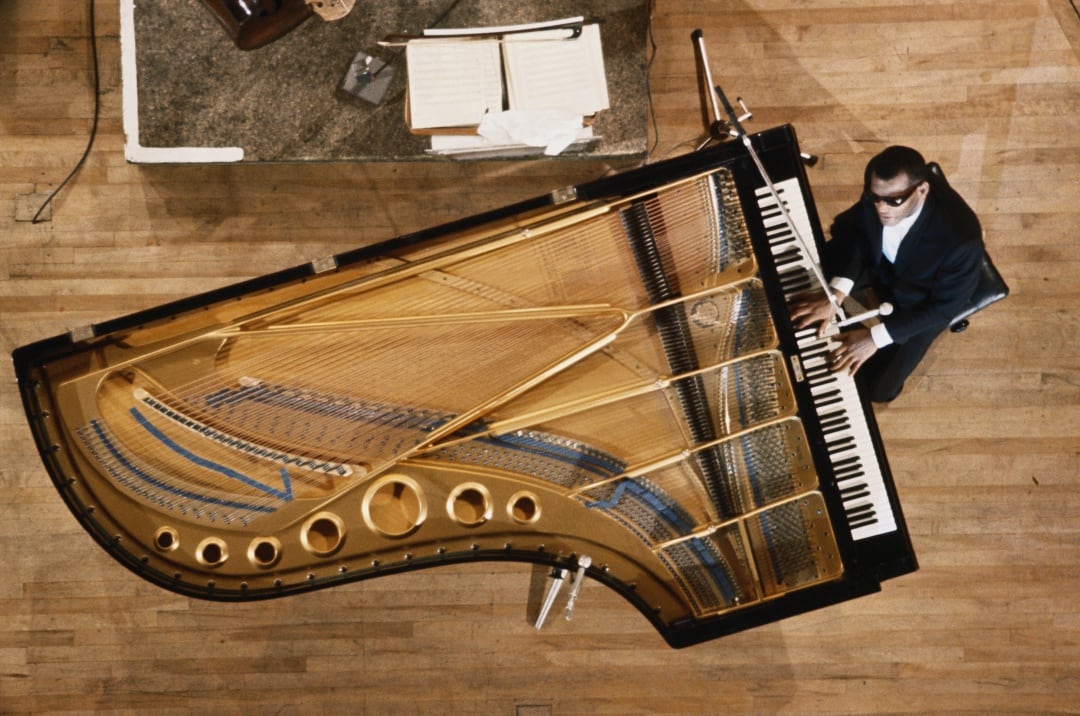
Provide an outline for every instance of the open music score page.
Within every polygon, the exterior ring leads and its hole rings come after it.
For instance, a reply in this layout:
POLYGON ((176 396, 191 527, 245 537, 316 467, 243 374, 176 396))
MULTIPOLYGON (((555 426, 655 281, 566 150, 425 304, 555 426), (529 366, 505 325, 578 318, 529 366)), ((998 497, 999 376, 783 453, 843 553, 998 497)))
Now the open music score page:
POLYGON ((488 111, 501 111, 503 107, 503 89, 500 44, 497 39, 423 39, 410 41, 405 49, 409 76, 409 121, 411 129, 423 129, 477 125, 488 111))
POLYGON ((508 104, 511 109, 559 109, 586 116, 610 108, 600 36, 599 24, 583 25, 579 38, 565 39, 565 31, 555 30, 508 35, 504 39, 503 53, 506 71, 508 104))
POLYGON ((477 127, 486 113, 496 113, 505 110, 559 110, 586 117, 609 107, 609 103, 599 25, 589 24, 581 27, 581 33, 575 38, 570 28, 511 33, 497 37, 443 36, 411 40, 406 47, 408 74, 409 128, 424 134, 439 128, 477 127))

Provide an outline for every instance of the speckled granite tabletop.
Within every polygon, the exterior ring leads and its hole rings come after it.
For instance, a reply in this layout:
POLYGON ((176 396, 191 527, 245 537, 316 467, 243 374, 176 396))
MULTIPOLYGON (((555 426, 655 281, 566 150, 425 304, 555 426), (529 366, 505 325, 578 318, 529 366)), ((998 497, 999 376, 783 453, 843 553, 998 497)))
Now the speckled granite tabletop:
POLYGON ((404 118, 406 68, 402 49, 378 47, 377 42, 392 33, 418 34, 445 13, 439 27, 471 27, 535 22, 579 15, 600 20, 611 107, 598 115, 593 130, 603 138, 588 151, 588 156, 622 158, 643 155, 647 148, 646 11, 644 0, 548 1, 532 3, 494 0, 416 0, 412 2, 358 2, 347 17, 331 23, 314 16, 283 37, 262 48, 245 52, 238 49, 210 11, 198 0, 157 0, 134 5, 140 144, 145 147, 242 147, 246 162, 447 160, 424 155, 430 139, 409 133, 404 118), (376 107, 341 91, 341 83, 355 54, 361 50, 393 64, 394 78, 381 104, 376 107))

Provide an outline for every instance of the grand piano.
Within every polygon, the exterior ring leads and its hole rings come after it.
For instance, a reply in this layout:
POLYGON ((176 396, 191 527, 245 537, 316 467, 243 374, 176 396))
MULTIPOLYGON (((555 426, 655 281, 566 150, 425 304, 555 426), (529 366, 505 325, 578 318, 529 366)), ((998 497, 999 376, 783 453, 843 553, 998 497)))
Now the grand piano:
POLYGON ((794 128, 782 126, 617 175, 550 192, 519 203, 33 343, 13 353, 21 394, 39 452, 60 496, 92 539, 134 574, 181 595, 226 602, 278 598, 406 571, 479 560, 528 561, 608 586, 631 602, 672 647, 682 647, 878 591, 883 582, 918 568, 874 416, 857 379, 829 372, 823 358, 831 340, 793 327, 786 306, 793 296, 816 289, 815 266, 824 240, 794 128))

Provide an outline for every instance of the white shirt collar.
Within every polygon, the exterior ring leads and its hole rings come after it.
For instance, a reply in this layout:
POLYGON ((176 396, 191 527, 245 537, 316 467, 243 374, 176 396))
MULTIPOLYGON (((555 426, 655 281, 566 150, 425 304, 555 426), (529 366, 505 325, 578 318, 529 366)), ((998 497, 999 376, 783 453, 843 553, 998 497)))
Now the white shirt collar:
POLYGON ((890 263, 894 263, 902 241, 909 231, 912 226, 917 220, 925 206, 925 202, 915 213, 894 225, 883 227, 882 242, 882 251, 884 256, 890 263))

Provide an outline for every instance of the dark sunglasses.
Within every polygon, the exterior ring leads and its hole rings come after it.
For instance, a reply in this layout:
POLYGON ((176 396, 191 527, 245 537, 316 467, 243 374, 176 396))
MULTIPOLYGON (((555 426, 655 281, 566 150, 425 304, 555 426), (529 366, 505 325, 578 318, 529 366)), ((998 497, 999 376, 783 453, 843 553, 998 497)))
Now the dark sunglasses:
POLYGON ((918 182, 901 194, 886 196, 877 195, 867 190, 863 195, 864 200, 870 203, 875 204, 882 202, 892 207, 901 207, 916 191, 923 182, 918 182))

